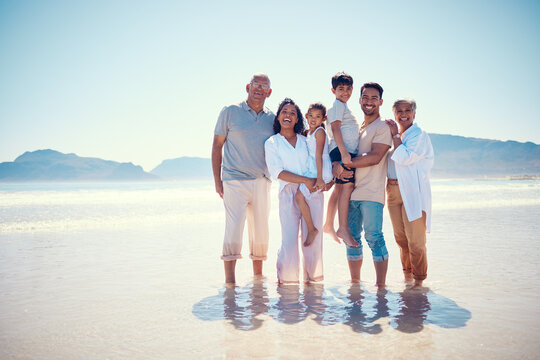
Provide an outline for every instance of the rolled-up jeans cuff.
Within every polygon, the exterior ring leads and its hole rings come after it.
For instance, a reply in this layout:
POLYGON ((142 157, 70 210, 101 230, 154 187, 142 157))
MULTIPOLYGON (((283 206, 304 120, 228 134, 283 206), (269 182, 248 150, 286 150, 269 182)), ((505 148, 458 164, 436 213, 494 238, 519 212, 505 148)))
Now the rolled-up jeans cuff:
POLYGON ((267 259, 267 256, 262 256, 250 255, 250 259, 253 260, 261 260, 263 261, 267 259))
POLYGON ((227 261, 232 261, 240 259, 242 259, 242 255, 238 254, 236 255, 222 255, 221 258, 222 260, 227 261))
POLYGON ((363 255, 347 255, 347 260, 352 261, 359 261, 363 260, 363 255))
POLYGON ((373 256, 373 261, 376 262, 381 262, 388 259, 389 257, 389 255, 387 254, 385 254, 381 256, 373 256))

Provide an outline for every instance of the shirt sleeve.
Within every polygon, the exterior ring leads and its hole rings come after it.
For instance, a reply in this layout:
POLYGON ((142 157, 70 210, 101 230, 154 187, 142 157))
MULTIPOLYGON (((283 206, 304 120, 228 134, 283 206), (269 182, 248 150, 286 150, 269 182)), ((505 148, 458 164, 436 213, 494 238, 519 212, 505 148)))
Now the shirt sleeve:
POLYGON ((377 128, 375 134, 373 138, 372 143, 379 143, 384 144, 390 146, 392 145, 392 137, 390 129, 387 124, 383 121, 377 128))
POLYGON ((218 117, 218 119, 214 130, 214 134, 217 135, 226 137, 228 133, 229 125, 229 117, 230 119, 228 107, 224 107, 221 111, 218 117))
POLYGON ((428 135, 422 132, 422 133, 412 136, 406 138, 403 143, 396 148, 391 158, 395 163, 404 166, 408 166, 421 160, 425 158, 428 153, 430 153, 429 149, 431 146, 431 144, 426 137, 428 135))
POLYGON ((265 158, 268 169, 270 174, 273 179, 277 180, 280 173, 284 170, 283 163, 279 154, 278 145, 275 140, 277 140, 273 136, 266 140, 265 145, 265 158))
POLYGON ((338 100, 336 100, 333 105, 328 114, 328 123, 330 124, 335 121, 343 121, 345 110, 345 104, 338 100))

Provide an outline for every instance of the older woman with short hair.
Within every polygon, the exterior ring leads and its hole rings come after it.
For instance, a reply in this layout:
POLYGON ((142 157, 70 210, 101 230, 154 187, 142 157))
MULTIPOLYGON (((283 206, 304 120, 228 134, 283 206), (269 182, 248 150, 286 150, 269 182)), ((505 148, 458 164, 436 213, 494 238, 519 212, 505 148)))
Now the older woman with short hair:
POLYGON ((434 154, 429 135, 414 122, 416 113, 416 102, 411 99, 397 99, 392 106, 396 121, 387 120, 393 139, 393 150, 389 153, 388 162, 387 204, 393 227, 395 239, 400 249, 401 260, 406 284, 414 281, 413 287, 421 287, 427 275, 426 232, 430 232, 431 216, 431 191, 429 179, 431 169, 433 165, 434 154))

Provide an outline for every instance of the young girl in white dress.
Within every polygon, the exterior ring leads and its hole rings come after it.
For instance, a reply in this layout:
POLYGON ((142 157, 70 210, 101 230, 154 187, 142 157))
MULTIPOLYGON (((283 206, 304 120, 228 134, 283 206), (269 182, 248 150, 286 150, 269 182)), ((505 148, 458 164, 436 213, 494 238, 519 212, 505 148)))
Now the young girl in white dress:
MULTIPOLYGON (((322 191, 328 184, 332 183, 333 179, 331 162, 328 149, 328 141, 324 124, 326 118, 326 109, 324 105, 320 103, 314 103, 309 106, 306 117, 309 128, 307 132, 308 160, 308 173, 302 175, 312 178, 316 178, 315 187, 316 191, 322 191)), ((310 246, 318 234, 319 230, 314 225, 310 208, 306 200, 311 197, 311 193, 305 184, 301 184, 295 196, 295 200, 307 225, 308 233, 303 246, 310 246)))

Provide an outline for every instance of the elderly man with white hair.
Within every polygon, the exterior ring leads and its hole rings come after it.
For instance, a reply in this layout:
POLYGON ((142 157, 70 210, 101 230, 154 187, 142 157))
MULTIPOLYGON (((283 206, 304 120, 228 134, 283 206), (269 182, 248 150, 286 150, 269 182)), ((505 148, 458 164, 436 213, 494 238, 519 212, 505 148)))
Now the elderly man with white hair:
POLYGON ((388 168, 387 199, 388 210, 392 222, 395 239, 400 249, 401 260, 406 284, 414 281, 413 288, 421 287, 427 275, 426 232, 430 231, 432 199, 429 178, 434 158, 434 154, 429 135, 414 122, 416 113, 416 102, 411 99, 397 99, 392 106, 396 121, 387 120, 393 139, 393 150, 389 154, 388 168))
POLYGON ((235 268, 237 259, 243 258, 241 254, 244 225, 247 218, 250 256, 253 262, 253 271, 255 278, 262 278, 262 263, 267 257, 269 235, 268 222, 270 203, 270 176, 266 165, 264 153, 264 143, 273 133, 274 113, 263 105, 272 92, 269 79, 266 74, 258 73, 253 76, 250 82, 246 86, 247 100, 224 107, 219 116, 215 128, 212 149, 212 165, 216 191, 223 201, 226 212, 225 233, 221 258, 224 262, 225 282, 230 285, 235 284, 235 268))

